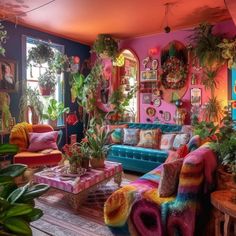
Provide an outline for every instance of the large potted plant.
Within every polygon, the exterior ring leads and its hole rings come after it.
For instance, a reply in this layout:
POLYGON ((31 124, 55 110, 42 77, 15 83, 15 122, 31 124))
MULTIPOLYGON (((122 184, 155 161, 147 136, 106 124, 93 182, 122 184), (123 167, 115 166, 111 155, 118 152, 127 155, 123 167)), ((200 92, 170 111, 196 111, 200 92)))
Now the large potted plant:
POLYGON ((15 182, 15 178, 22 175, 28 167, 26 165, 14 164, 0 170, 0 235, 32 235, 32 231, 30 227, 30 222, 34 221, 39 219, 43 214, 42 210, 35 208, 34 199, 40 196, 48 190, 49 186, 45 184, 41 184, 33 185, 29 183, 23 186, 18 187, 15 182))
POLYGON ((221 164, 220 168, 218 168, 218 186, 219 188, 223 188, 227 187, 227 183, 232 182, 236 183, 236 132, 233 127, 233 123, 231 118, 226 112, 226 116, 223 118, 221 127, 219 128, 219 132, 216 134, 217 138, 216 142, 215 142, 211 144, 211 148, 216 152, 218 157, 221 164))
POLYGON ((52 62, 54 55, 54 53, 50 46, 48 44, 40 43, 36 46, 31 48, 28 52, 27 62, 30 64, 32 63, 37 66, 41 66, 43 64, 47 62, 50 64, 52 62))
POLYGON ((53 72, 49 70, 47 70, 44 74, 40 75, 38 79, 39 89, 42 96, 48 96, 54 93, 56 84, 56 78, 53 72))
POLYGON ((68 113, 69 111, 69 107, 64 107, 64 104, 61 102, 56 102, 58 101, 53 98, 49 100, 49 104, 47 110, 46 109, 46 113, 43 114, 43 119, 49 120, 48 121, 48 123, 54 127, 56 127, 58 118, 65 113, 68 113))

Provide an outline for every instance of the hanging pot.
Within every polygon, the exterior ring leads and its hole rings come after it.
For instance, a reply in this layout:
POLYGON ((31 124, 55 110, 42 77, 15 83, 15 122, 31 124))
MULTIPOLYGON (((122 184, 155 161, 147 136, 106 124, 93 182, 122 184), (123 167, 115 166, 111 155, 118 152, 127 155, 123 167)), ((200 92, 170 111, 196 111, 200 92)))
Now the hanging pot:
POLYGON ((40 94, 43 96, 50 96, 54 91, 52 88, 44 87, 39 86, 40 94))

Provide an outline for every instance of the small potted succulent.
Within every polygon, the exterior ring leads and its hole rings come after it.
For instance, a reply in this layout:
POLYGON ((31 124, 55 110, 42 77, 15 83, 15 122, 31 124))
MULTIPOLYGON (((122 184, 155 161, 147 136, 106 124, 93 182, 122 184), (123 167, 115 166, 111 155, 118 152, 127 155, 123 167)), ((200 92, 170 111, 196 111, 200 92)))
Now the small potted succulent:
POLYGON ((29 64, 33 63, 40 66, 45 63, 48 62, 50 64, 52 61, 54 56, 54 52, 53 51, 49 45, 44 43, 41 43, 36 46, 37 47, 32 47, 28 52, 28 56, 27 61, 29 64))
POLYGON ((117 41, 113 39, 111 35, 107 34, 99 34, 97 37, 96 41, 94 43, 93 48, 92 50, 97 53, 100 57, 109 57, 115 60, 118 54, 118 45, 117 41))
POLYGON ((56 102, 58 101, 53 98, 49 100, 49 104, 47 110, 45 114, 43 114, 43 119, 49 120, 48 121, 48 122, 51 126, 56 127, 57 121, 59 117, 65 113, 68 113, 69 111, 69 107, 64 107, 64 104, 60 102, 56 102))
POLYGON ((54 93, 56 84, 56 78, 53 72, 49 70, 47 70, 44 74, 40 75, 38 79, 39 87, 40 92, 42 96, 48 96, 54 93))

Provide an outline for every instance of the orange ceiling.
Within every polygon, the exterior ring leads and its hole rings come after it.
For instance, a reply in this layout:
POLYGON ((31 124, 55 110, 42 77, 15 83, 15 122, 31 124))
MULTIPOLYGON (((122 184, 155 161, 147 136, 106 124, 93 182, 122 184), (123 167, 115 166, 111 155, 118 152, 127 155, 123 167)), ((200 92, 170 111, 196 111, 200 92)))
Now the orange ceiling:
POLYGON ((166 24, 165 15, 165 8, 164 4, 168 2, 171 3, 168 14, 168 23, 172 30, 187 28, 194 26, 201 22, 206 21, 213 23, 229 19, 231 18, 223 0, 144 0, 53 0, 0 0, 0 18, 10 20, 15 22, 17 17, 17 22, 20 24, 76 41, 82 42, 90 44, 95 40, 97 34, 102 33, 108 33, 119 39, 124 39, 162 32, 166 24), (31 12, 31 10, 49 2, 51 3, 31 12))

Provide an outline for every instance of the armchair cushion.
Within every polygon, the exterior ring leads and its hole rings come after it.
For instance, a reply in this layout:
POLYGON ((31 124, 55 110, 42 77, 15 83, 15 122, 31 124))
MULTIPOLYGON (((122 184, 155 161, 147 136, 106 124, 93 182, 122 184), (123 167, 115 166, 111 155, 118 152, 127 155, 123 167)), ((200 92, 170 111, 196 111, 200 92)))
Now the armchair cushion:
POLYGON ((29 133, 29 144, 28 151, 33 152, 35 152, 47 149, 58 149, 57 144, 58 131, 50 131, 52 132, 34 133, 29 133))
POLYGON ((37 167, 46 165, 50 166, 57 165, 61 160, 61 152, 58 150, 54 150, 49 153, 45 154, 46 153, 36 152, 27 152, 29 151, 17 153, 14 157, 14 163, 18 163, 25 164, 32 168, 33 167, 37 167))

